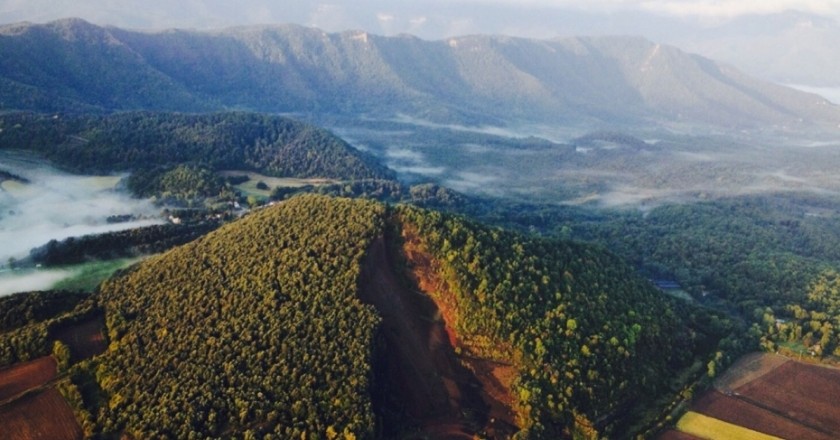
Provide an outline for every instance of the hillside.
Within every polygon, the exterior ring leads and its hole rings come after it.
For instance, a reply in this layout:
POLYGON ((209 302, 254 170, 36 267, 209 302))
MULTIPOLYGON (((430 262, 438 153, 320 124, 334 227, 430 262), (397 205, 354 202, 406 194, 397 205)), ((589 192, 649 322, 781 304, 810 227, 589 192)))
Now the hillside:
POLYGON ((216 170, 251 170, 278 177, 311 177, 345 179, 389 178, 393 174, 386 168, 327 131, 310 125, 282 117, 244 113, 181 114, 175 113, 129 112, 103 116, 72 115, 50 116, 26 113, 9 113, 0 115, 0 149, 22 149, 40 153, 61 167, 80 172, 103 172, 134 171, 159 167, 172 167, 183 164, 201 165, 216 170))
POLYGON ((631 37, 571 38, 545 41, 495 36, 470 36, 430 42, 410 36, 384 37, 358 32, 333 34, 293 25, 235 28, 212 32, 173 30, 150 33, 99 27, 74 18, 41 25, 17 24, 0 28, 0 108, 54 111, 154 109, 188 111, 235 108, 272 112, 302 112, 323 115, 390 117, 405 115, 441 122, 498 123, 525 121, 576 123, 698 123, 728 127, 769 125, 788 128, 820 126, 835 128, 840 120, 840 109, 819 97, 750 78, 728 66, 666 46, 631 37))
MULTIPOLYGON (((259 210, 196 241, 149 259, 103 284, 93 298, 105 316, 108 351, 69 370, 83 397, 86 430, 107 434, 128 433, 135 438, 207 436, 214 437, 249 436, 353 438, 391 437, 410 434, 470 438, 476 434, 502 439, 520 429, 527 438, 556 438, 561 435, 626 434, 651 421, 665 399, 695 379, 678 373, 693 363, 704 366, 722 337, 691 326, 697 310, 680 309, 614 257, 592 247, 528 237, 471 223, 462 219, 410 207, 389 207, 373 202, 302 195, 273 207, 259 210)), ((0 338, 0 350, 15 341, 0 338)))

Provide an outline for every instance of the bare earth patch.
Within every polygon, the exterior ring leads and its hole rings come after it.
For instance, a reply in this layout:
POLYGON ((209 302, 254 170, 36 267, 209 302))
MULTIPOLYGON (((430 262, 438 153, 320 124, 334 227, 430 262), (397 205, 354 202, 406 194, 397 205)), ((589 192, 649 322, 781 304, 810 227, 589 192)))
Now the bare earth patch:
POLYGON ((465 361, 456 354, 453 343, 458 338, 446 321, 447 314, 421 288, 440 281, 425 279, 420 286, 392 265, 395 250, 389 248, 384 237, 376 240, 369 251, 362 272, 360 294, 363 301, 375 306, 383 321, 380 328, 380 345, 374 369, 376 391, 374 398, 374 407, 384 425, 384 438, 425 439, 471 439, 480 432, 495 438, 507 438, 516 428, 492 414, 505 405, 490 397, 489 389, 501 397, 509 373, 479 360, 465 361))
POLYGON ((760 432, 784 438, 795 439, 830 440, 837 438, 833 435, 817 430, 776 412, 770 408, 765 408, 739 396, 733 395, 728 396, 717 391, 713 391, 706 394, 692 406, 692 410, 720 420, 760 432))
POLYGON ((742 357, 734 364, 726 370, 726 372, 715 381, 714 386, 719 390, 725 393, 738 388, 768 373, 783 364, 790 361, 790 359, 780 355, 763 353, 752 353, 742 357))
POLYGON ((103 316, 99 316, 77 323, 71 324, 55 331, 54 337, 59 340, 70 348, 72 363, 92 357, 105 351, 107 347, 105 341, 102 331, 105 325, 103 316))
POLYGON ((691 408, 693 412, 754 431, 782 438, 824 440, 840 438, 840 369, 800 362, 779 355, 755 353, 744 357, 734 364, 715 384, 715 389, 706 393, 694 402, 691 408))
POLYGON ((830 434, 834 438, 840 438, 840 370, 833 368, 791 361, 776 368, 769 373, 736 389, 738 395, 752 403, 794 420, 819 431, 830 434))
POLYGON ((46 356, 30 361, 16 364, 0 371, 0 402, 4 402, 30 389, 36 388, 44 385, 56 377, 57 371, 57 365, 55 359, 51 356, 46 356))
POLYGON ((52 388, 27 395, 9 404, 0 407, 0 440, 80 440, 84 433, 76 420, 71 408, 57 390, 52 388))

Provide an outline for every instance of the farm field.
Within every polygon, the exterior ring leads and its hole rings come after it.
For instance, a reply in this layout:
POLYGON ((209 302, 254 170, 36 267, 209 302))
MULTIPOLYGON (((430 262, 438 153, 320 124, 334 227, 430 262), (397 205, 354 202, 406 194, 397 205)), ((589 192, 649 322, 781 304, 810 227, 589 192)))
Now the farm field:
POLYGON ((315 186, 339 183, 340 181, 332 179, 322 179, 314 178, 310 179, 298 178, 288 178, 272 177, 249 171, 243 171, 229 170, 227 171, 221 171, 219 174, 224 177, 241 176, 248 176, 249 180, 243 183, 234 186, 240 191, 247 195, 254 195, 266 197, 270 195, 272 189, 276 187, 287 187, 296 188, 310 185, 315 186), (268 186, 269 190, 262 190, 255 187, 259 182, 263 182, 268 186))
MULTIPOLYGON (((0 439, 31 440, 41 439, 48 440, 74 440, 82 438, 83 434, 71 408, 54 386, 44 386, 57 377, 57 363, 51 355, 30 361, 19 363, 0 371, 0 439)), ((61 341, 69 347, 73 363, 91 357, 104 351, 106 347, 102 330, 105 321, 102 316, 96 316, 77 323, 72 323, 55 330, 50 337, 61 341)))
POLYGON ((772 409, 762 407, 754 404, 740 396, 728 396, 717 391, 713 391, 706 394, 692 406, 693 410, 722 421, 757 431, 768 431, 779 437, 792 439, 805 438, 816 440, 830 440, 836 437, 819 431, 791 418, 774 413, 772 409))
POLYGON ((698 413, 690 411, 681 418, 677 425, 679 430, 701 438, 716 439, 775 440, 780 438, 765 434, 736 425, 732 424, 698 413))
MULTIPOLYGON (((780 438, 826 440, 840 438, 840 401, 836 398, 840 393, 840 369, 795 361, 778 355, 766 354, 754 354, 743 357, 715 383, 715 389, 704 394, 691 405, 690 412, 677 423, 677 430, 703 438, 721 438, 711 431, 721 426, 733 433, 730 438, 752 439, 759 435, 764 434, 780 438), (734 427, 754 432, 750 434, 730 429, 734 427)), ((664 433, 659 439, 680 439, 672 433, 664 433)))
POLYGON ((121 258, 112 260, 89 262, 67 267, 65 268, 73 274, 65 278, 55 284, 52 289, 63 290, 81 290, 91 292, 103 281, 113 275, 117 270, 125 268, 142 260, 142 258, 121 258))
POLYGON ((82 439, 83 433, 71 408, 57 390, 51 388, 44 391, 39 391, 25 396, 7 405, 0 407, 0 420, 2 420, 2 429, 0 429, 0 440, 73 440, 82 439))
POLYGON ((65 328, 57 330, 54 337, 67 345, 70 349, 72 363, 92 357, 105 351, 106 346, 102 330, 105 326, 103 317, 99 316, 88 320, 73 324, 65 328))
POLYGON ((55 359, 51 356, 46 356, 30 361, 16 364, 0 371, 0 402, 4 402, 14 397, 27 390, 38 387, 45 384, 56 377, 57 371, 57 365, 55 359))

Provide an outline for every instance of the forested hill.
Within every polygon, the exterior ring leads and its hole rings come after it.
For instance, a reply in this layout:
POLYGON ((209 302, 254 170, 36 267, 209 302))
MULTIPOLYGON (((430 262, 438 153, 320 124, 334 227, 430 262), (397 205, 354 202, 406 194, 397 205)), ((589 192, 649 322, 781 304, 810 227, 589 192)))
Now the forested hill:
POLYGON ((45 115, 29 113, 0 113, 0 149, 23 149, 40 153, 62 167, 81 172, 101 172, 128 171, 156 167, 169 167, 181 164, 195 164, 217 169, 251 170, 278 177, 311 177, 345 179, 392 178, 392 172, 371 157, 362 153, 326 130, 283 117, 239 112, 196 114, 141 112, 129 112, 110 115, 45 115))
POLYGON ((239 108, 270 112, 300 112, 357 117, 361 115, 390 118, 400 114, 447 123, 502 123, 514 121, 564 122, 697 123, 729 127, 774 125, 788 128, 821 126, 835 129, 840 118, 840 109, 820 97, 751 78, 731 67, 636 37, 587 37, 550 40, 534 40, 496 36, 469 36, 429 42, 407 35, 384 37, 354 31, 332 34, 316 29, 290 25, 235 28, 211 32, 177 30, 142 32, 96 26, 75 18, 44 24, 19 23, 0 27, 0 109, 48 111, 157 110, 200 111, 239 108))
MULTIPOLYGON (((97 298, 106 315, 109 349, 77 374, 95 381, 100 402, 86 401, 99 433, 128 433, 135 437, 227 437, 271 434, 276 438, 364 438, 372 438, 377 433, 428 428, 429 415, 399 409, 430 392, 397 396, 402 405, 382 407, 381 401, 403 387, 391 387, 376 364, 390 358, 399 347, 375 342, 392 333, 380 324, 417 318, 409 305, 422 289, 440 306, 453 346, 436 359, 464 358, 453 365, 485 360, 492 370, 511 369, 512 375, 502 386, 495 382, 496 398, 517 416, 509 419, 532 438, 552 438, 572 432, 608 434, 649 407, 654 398, 670 392, 676 372, 717 343, 688 329, 684 315, 614 257, 587 246, 535 239, 481 226, 456 218, 408 207, 389 208, 374 202, 309 195, 257 211, 194 242, 144 262, 101 286, 97 298), (372 260, 371 249, 384 241, 387 250, 388 261, 372 260)), ((458 429, 479 434, 489 422, 487 405, 478 404, 455 414, 432 414, 461 423, 458 429)), ((420 372, 421 377, 436 378, 447 371, 420 372)), ((446 348, 438 338, 420 344, 446 348)))

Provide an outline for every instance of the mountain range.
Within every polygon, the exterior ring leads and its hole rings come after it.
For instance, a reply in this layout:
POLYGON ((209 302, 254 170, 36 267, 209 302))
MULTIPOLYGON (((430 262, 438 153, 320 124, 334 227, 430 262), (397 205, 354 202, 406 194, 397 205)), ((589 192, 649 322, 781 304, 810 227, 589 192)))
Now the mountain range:
POLYGON ((76 18, 41 24, 18 23, 0 28, 0 110, 103 111, 141 109, 187 111, 242 109, 270 112, 390 118, 400 115, 440 122, 502 125, 513 122, 561 123, 698 124, 732 128, 764 126, 783 128, 838 127, 840 108, 820 97, 752 78, 729 66, 637 37, 580 37, 546 40, 480 35, 429 41, 406 35, 384 37, 357 31, 334 33, 293 25, 244 27, 213 31, 172 30, 144 32, 97 26, 76 18))

